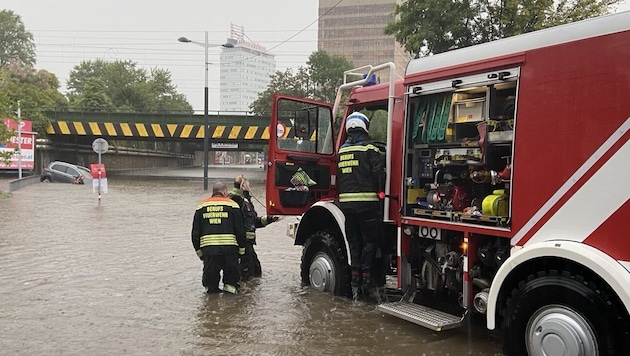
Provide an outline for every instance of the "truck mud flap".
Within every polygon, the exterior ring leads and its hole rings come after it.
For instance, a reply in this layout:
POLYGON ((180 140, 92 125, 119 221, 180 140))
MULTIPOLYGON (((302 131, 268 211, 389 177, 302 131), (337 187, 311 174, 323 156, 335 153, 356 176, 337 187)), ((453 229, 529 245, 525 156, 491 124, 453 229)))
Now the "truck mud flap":
POLYGON ((435 309, 409 302, 402 301, 386 303, 377 305, 377 310, 430 329, 436 331, 441 331, 454 328, 461 326, 464 321, 467 314, 460 316, 452 315, 435 309))

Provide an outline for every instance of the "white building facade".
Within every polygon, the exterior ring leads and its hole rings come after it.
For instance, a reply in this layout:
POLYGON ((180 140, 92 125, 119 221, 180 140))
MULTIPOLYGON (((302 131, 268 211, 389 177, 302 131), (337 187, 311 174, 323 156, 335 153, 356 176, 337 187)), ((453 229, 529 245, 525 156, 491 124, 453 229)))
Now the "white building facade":
POLYGON ((275 57, 266 52, 266 48, 248 40, 242 27, 232 25, 228 42, 234 44, 235 48, 223 49, 221 53, 220 66, 220 111, 246 114, 249 110, 249 106, 258 98, 258 94, 266 90, 270 82, 270 76, 275 73, 276 69, 275 57))

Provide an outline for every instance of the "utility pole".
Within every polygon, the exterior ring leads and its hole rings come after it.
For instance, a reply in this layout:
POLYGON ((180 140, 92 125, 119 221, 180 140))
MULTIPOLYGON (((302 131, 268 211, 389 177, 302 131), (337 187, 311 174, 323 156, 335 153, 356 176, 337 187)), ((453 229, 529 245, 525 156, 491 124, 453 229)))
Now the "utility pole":
POLYGON ((21 142, 22 144, 21 135, 21 130, 22 126, 21 119, 21 111, 20 100, 18 100, 17 103, 17 114, 18 136, 18 178, 21 179, 22 177, 22 161, 21 142))

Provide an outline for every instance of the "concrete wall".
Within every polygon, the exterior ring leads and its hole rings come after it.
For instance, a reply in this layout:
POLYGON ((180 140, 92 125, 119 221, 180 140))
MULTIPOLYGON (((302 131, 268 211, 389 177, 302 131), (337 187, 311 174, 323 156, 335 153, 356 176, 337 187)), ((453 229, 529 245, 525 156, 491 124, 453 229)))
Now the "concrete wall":
POLYGON ((9 183, 8 188, 8 192, 12 192, 22 188, 31 184, 39 183, 40 181, 40 176, 38 175, 34 175, 32 176, 24 177, 20 179, 11 180, 9 183))
MULTIPOLYGON (((195 155, 190 155, 129 148, 114 148, 101 155, 101 163, 103 163, 108 171, 156 168, 168 168, 189 167, 195 165, 195 155)), ((83 166, 88 167, 93 163, 98 163, 98 155, 93 150, 82 147, 38 147, 36 158, 36 174, 39 174, 51 161, 63 161, 83 166)))

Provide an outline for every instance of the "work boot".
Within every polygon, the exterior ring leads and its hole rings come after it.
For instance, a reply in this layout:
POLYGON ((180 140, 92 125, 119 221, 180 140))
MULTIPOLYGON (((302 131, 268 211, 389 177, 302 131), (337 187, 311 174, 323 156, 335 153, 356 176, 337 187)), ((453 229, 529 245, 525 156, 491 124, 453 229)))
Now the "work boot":
POLYGON ((212 288, 208 288, 206 291, 207 294, 218 294, 222 292, 222 290, 220 288, 216 287, 212 288))
POLYGON ((361 279, 358 270, 353 269, 351 272, 351 283, 352 297, 355 302, 359 299, 359 290, 361 286, 361 279))
POLYGON ((363 294, 366 299, 369 295, 370 290, 372 289, 374 285, 373 283, 369 272, 364 272, 362 275, 362 283, 361 287, 362 293, 363 294))
POLYGON ((352 269, 351 274, 351 287, 355 288, 359 288, 361 285, 361 280, 360 273, 358 270, 352 269))

